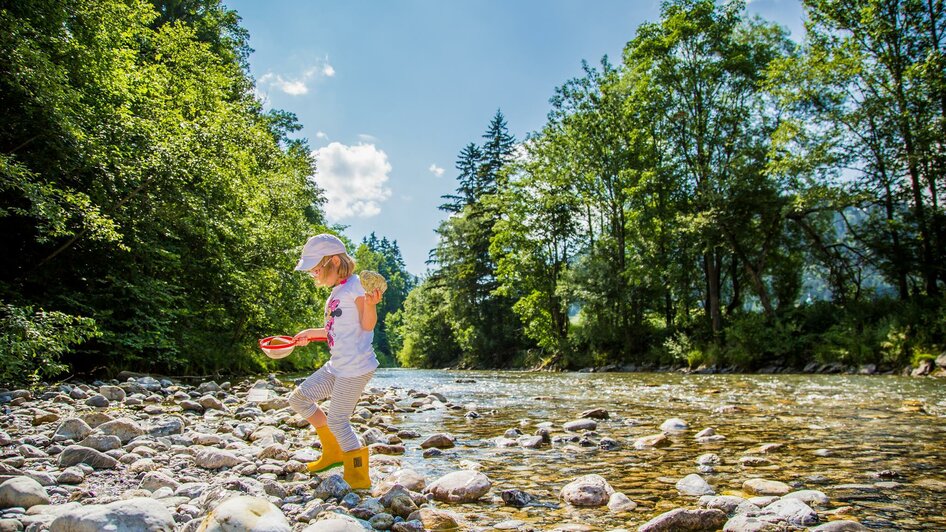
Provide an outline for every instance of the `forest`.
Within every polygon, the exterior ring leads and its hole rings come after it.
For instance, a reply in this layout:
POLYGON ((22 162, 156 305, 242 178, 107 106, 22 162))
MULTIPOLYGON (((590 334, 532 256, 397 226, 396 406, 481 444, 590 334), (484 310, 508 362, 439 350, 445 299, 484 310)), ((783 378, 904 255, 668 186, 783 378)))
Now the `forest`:
MULTIPOLYGON (((551 88, 547 123, 523 139, 513 137, 500 110, 456 158, 456 192, 443 198, 444 217, 424 276, 407 273, 397 242, 373 234, 349 245, 361 268, 379 270, 390 282, 379 315, 374 345, 384 364, 414 367, 578 369, 591 366, 727 368, 749 371, 835 363, 894 371, 937 357, 946 342, 944 197, 946 158, 946 72, 943 47, 946 18, 942 0, 804 0, 808 29, 801 43, 790 40, 785 29, 748 15, 743 2, 672 0, 662 4, 660 19, 630 30, 622 59, 583 64, 584 75, 551 88)), ((0 3, 0 244, 0 383, 36 382, 75 373, 113 376, 123 370, 179 375, 229 375, 310 369, 328 356, 320 347, 277 362, 265 359, 256 347, 257 338, 320 323, 325 294, 292 269, 307 235, 328 231, 344 237, 344 227, 327 224, 316 164, 295 114, 262 105, 249 70, 249 36, 236 13, 217 0, 67 0, 0 3)))

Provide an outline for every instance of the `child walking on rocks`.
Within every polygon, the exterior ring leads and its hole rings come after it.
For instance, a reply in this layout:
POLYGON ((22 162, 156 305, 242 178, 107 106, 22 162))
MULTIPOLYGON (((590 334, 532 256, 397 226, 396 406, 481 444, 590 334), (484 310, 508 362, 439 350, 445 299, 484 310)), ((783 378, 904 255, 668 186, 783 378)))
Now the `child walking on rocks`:
POLYGON ((379 364, 372 347, 373 331, 377 321, 376 306, 382 297, 380 289, 367 294, 358 277, 354 274, 355 262, 348 254, 344 244, 337 237, 327 234, 319 234, 308 239, 295 270, 308 272, 318 285, 333 287, 325 306, 325 324, 323 328, 304 329, 295 335, 296 345, 305 347, 310 341, 326 340, 331 354, 330 360, 298 386, 289 396, 290 407, 314 426, 321 443, 322 454, 318 461, 306 464, 309 472, 320 472, 339 465, 344 465, 344 479, 354 489, 370 488, 367 447, 362 447, 349 421, 360 396, 379 364), (328 415, 318 406, 318 402, 330 399, 328 415))

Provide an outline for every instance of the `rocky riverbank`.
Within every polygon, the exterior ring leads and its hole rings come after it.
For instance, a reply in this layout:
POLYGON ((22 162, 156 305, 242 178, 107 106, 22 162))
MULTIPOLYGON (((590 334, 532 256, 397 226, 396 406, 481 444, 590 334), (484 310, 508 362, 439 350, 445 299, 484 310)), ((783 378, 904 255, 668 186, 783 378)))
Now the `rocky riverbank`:
MULTIPOLYGON (((644 524, 638 501, 613 489, 606 476, 619 473, 603 466, 601 475, 581 475, 557 489, 553 500, 517 489, 496 490, 488 472, 478 464, 460 459, 461 467, 432 479, 404 465, 401 458, 407 448, 422 449, 425 459, 463 451, 452 435, 433 425, 425 432, 399 429, 400 416, 426 412, 475 418, 479 415, 437 393, 393 387, 367 390, 353 417, 357 430, 371 449, 373 489, 353 492, 337 470, 310 476, 303 465, 318 456, 313 430, 289 409, 285 396, 292 387, 274 378, 235 386, 207 381, 195 387, 144 376, 123 381, 59 385, 39 391, 0 391, 3 413, 0 436, 0 530, 94 531, 113 526, 118 530, 230 531, 234 530, 303 531, 538 530, 525 521, 492 517, 491 510, 503 506, 540 512, 568 506, 573 517, 555 530, 597 530, 580 524, 582 511, 605 509, 643 531, 682 530, 863 530, 850 507, 830 507, 828 497, 818 490, 800 490, 760 475, 748 475, 739 493, 717 494, 704 477, 720 467, 721 457, 705 452, 694 459, 691 475, 667 480, 676 491, 691 498, 692 506, 660 509, 644 524)), ((513 427, 488 443, 498 448, 519 447, 540 452, 557 446, 592 446, 606 451, 623 444, 600 433, 615 419, 607 410, 593 409, 560 426, 537 419, 532 435, 513 427)), ((683 419, 668 419, 652 433, 628 443, 638 450, 658 448, 691 429, 683 419)), ((781 446, 774 442, 745 453, 742 466, 771 471, 767 457, 781 446)), ((696 444, 725 440, 725 436, 708 427, 692 436, 696 444)))

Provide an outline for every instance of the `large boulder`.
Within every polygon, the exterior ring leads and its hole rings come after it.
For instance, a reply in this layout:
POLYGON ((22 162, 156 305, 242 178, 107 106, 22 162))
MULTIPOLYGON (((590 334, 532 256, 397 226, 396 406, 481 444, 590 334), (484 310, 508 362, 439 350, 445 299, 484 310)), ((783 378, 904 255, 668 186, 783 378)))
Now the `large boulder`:
POLYGON ((108 531, 173 532, 175 528, 175 522, 172 513, 160 502, 151 498, 136 497, 103 505, 89 505, 66 512, 53 520, 49 528, 50 532, 91 532, 108 531))
POLYGON ((450 473, 439 478, 429 485, 424 491, 433 495, 434 499, 444 502, 449 502, 453 503, 474 502, 487 493, 491 487, 491 482, 485 474, 477 471, 464 470, 450 473))
POLYGON ((245 496, 238 496, 226 500, 220 504, 204 518, 199 528, 199 532, 291 532, 292 527, 279 509, 267 500, 259 497, 245 496))

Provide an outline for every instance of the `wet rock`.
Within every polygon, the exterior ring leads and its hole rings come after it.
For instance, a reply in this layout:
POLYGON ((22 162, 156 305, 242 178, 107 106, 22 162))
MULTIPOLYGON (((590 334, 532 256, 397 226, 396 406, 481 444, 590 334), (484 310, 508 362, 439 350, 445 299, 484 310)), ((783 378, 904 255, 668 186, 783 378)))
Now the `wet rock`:
POLYGON ((544 441, 542 436, 528 436, 524 435, 518 438, 516 442, 521 448, 535 449, 539 448, 543 445, 544 441))
POLYGON ((670 418, 665 421, 661 424, 660 429, 665 432, 677 432, 684 431, 689 429, 689 425, 683 420, 678 418, 670 418))
POLYGON ((744 456, 740 458, 739 463, 744 467, 764 467, 772 464, 772 461, 768 459, 763 457, 753 456, 744 456))
POLYGON ((778 516, 793 525, 800 526, 809 526, 818 523, 819 519, 817 513, 800 499, 783 498, 765 507, 763 511, 765 514, 778 516))
POLYGON ((700 497, 698 504, 700 507, 710 509, 717 509, 721 510, 727 514, 732 514, 740 504, 744 503, 745 499, 735 496, 731 496, 725 495, 721 496, 709 495, 705 495, 700 497))
POLYGON ((635 440, 633 445, 635 449, 641 450, 653 448, 660 448, 670 446, 672 442, 665 434, 660 433, 641 437, 635 440))
POLYGON ((726 514, 716 509, 709 509, 691 510, 678 508, 657 516, 638 528, 638 532, 707 531, 719 530, 726 522, 726 514))
POLYGON ((176 528, 172 513, 161 502, 148 498, 137 497, 102 505, 90 505, 68 511, 55 519, 50 526, 50 532, 97 532, 106 530, 127 531, 171 532, 176 528))
POLYGON ((600 475, 592 474, 580 477, 567 484, 560 490, 559 497, 573 506, 604 506, 609 502, 610 498, 614 491, 610 484, 600 475))
POLYGON ((619 513, 632 511, 637 507, 637 503, 631 500, 624 494, 619 492, 611 493, 607 506, 610 511, 614 513, 619 513))
POLYGON ((456 517, 447 511, 430 508, 420 508, 407 517, 407 521, 420 521, 423 525, 424 529, 434 531, 451 531, 458 530, 459 526, 456 517))
POLYGON ((835 520, 809 529, 809 532, 857 532, 870 530, 868 528, 855 521, 845 520, 835 520))
POLYGON ((722 462, 719 456, 713 453, 707 453, 700 456, 695 460, 698 465, 717 465, 722 462))
POLYGON ((33 506, 40 505, 49 504, 50 500, 49 496, 45 488, 37 481, 27 477, 23 476, 9 479, 0 484, 0 508, 5 508, 18 507, 28 509, 33 506))
POLYGON ((791 492, 782 497, 784 499, 788 499, 792 498, 800 500, 809 505, 827 506, 830 501, 828 497, 823 492, 816 490, 800 490, 798 491, 791 492))
POLYGON ((381 494, 386 493, 389 489, 395 485, 399 485, 411 491, 420 492, 426 487, 426 481, 425 477, 413 469, 406 468, 404 469, 398 469, 383 479, 378 485, 378 488, 372 493, 381 494))
POLYGON ((439 478, 429 485, 423 492, 432 494, 437 501, 456 503, 472 502, 477 500, 488 492, 491 487, 491 483, 487 476, 477 471, 464 470, 450 473, 439 478))
POLYGON ((711 495, 715 494, 715 490, 700 476, 696 474, 691 474, 676 482, 676 489, 685 495, 696 496, 711 495))
POLYGON ((90 448, 77 445, 70 445, 63 450, 59 456, 58 463, 60 467, 67 467, 83 463, 88 465, 95 469, 111 469, 115 468, 118 462, 115 458, 90 448))
POLYGON ((781 450, 784 446, 784 444, 776 443, 767 443, 761 445, 757 447, 746 450, 743 454, 769 454, 781 450))
POLYGON ((236 532, 241 531, 252 532, 289 532, 293 529, 284 515, 277 507, 267 500, 262 498, 249 496, 239 496, 230 498, 221 503, 202 520, 200 531, 205 532, 236 532))
POLYGON ((579 419, 567 422, 563 425, 563 429, 567 432, 575 432, 592 431, 597 429, 597 423, 592 419, 579 419))
POLYGON ((53 438, 53 442, 68 440, 78 441, 84 439, 92 432, 92 428, 84 421, 78 418, 68 418, 63 420, 55 432, 53 438))
POLYGON ((606 419, 610 418, 608 411, 602 408, 597 408, 585 411, 579 414, 579 418, 600 419, 598 420, 606 419))
POLYGON ((726 522, 723 528, 724 532, 785 532, 794 528, 789 526, 782 520, 774 516, 757 516, 744 514, 734 516, 726 522))
POLYGON ((419 445, 422 449, 435 448, 443 449, 455 447, 455 438, 453 435, 446 433, 438 433, 429 437, 419 445))
POLYGON ((756 495, 770 495, 783 496, 790 492, 791 488, 786 484, 778 481, 774 481, 758 478, 746 480, 743 484, 743 491, 749 494, 756 495))

